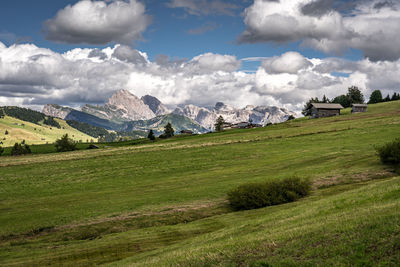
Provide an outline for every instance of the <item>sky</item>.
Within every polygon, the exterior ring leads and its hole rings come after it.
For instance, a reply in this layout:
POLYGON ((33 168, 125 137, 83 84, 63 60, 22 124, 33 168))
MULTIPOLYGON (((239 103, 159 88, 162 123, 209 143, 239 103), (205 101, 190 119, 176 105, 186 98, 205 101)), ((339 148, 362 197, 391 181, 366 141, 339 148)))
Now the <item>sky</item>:
POLYGON ((390 0, 230 0, 141 0, 5 0, 0 2, 0 105, 18 105, 40 110, 45 104, 54 103, 77 108, 84 104, 103 104, 116 90, 127 89, 139 97, 148 94, 155 96, 170 107, 188 104, 211 106, 220 101, 238 107, 249 105, 281 106, 298 112, 309 98, 326 96, 330 98, 346 93, 348 87, 353 85, 359 87, 367 100, 372 91, 379 89, 386 95, 400 90, 400 1, 390 0))

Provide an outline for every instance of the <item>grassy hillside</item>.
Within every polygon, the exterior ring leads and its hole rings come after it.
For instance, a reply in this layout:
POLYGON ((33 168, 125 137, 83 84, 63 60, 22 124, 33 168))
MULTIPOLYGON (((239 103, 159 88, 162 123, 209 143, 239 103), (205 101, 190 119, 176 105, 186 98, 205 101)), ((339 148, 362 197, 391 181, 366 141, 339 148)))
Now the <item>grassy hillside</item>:
POLYGON ((373 148, 400 136, 400 101, 369 105, 369 112, 351 115, 347 109, 344 116, 310 120, 305 118, 263 128, 244 130, 233 130, 221 133, 174 138, 159 142, 89 151, 16 157, 2 157, 0 163, 0 266, 49 265, 81 265, 108 264, 119 266, 135 265, 140 266, 264 266, 323 265, 396 266, 400 260, 400 178, 391 167, 381 165, 373 148), (247 182, 280 179, 292 176, 310 178, 314 182, 312 195, 297 202, 250 211, 234 212, 226 205, 226 192, 240 184, 247 182))
POLYGON ((20 120, 9 116, 5 116, 4 118, 0 118, 0 140, 3 144, 1 146, 5 147, 14 145, 15 142, 20 142, 23 140, 25 140, 27 144, 35 144, 52 143, 63 135, 67 133, 71 138, 77 141, 82 140, 84 143, 87 140, 97 140, 71 127, 64 121, 59 119, 54 119, 59 123, 61 128, 54 127, 47 125, 39 124, 41 125, 20 120), (5 135, 6 130, 9 134, 5 135))

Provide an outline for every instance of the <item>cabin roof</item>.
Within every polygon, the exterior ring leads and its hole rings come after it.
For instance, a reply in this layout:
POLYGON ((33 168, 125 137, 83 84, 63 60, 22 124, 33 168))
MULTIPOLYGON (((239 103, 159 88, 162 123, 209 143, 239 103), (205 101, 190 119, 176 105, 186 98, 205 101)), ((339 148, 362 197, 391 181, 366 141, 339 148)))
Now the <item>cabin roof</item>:
POLYGON ((315 107, 317 109, 343 109, 343 106, 339 104, 331 103, 311 103, 313 107, 315 107))
POLYGON ((366 107, 369 105, 365 104, 352 104, 353 107, 366 107))

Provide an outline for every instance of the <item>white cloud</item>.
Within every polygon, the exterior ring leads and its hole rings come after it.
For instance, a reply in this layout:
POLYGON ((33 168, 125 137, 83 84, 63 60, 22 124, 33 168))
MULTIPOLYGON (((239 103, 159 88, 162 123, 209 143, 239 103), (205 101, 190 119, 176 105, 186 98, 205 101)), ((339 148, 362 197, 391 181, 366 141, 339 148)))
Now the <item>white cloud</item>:
POLYGON ((254 4, 245 10, 245 17, 244 21, 247 27, 240 37, 238 41, 251 43, 262 42, 269 42, 282 43, 302 41, 304 45, 329 53, 341 53, 350 48, 360 49, 364 56, 374 61, 383 60, 397 60, 400 56, 400 36, 395 33, 400 31, 400 2, 395 2, 391 5, 379 5, 378 1, 373 0, 356 2, 355 7, 348 14, 343 14, 333 9, 333 1, 319 0, 287 0, 273 1, 255 0, 254 4))
POLYGON ((94 44, 106 44, 112 42, 117 42, 129 44, 134 41, 142 38, 142 34, 150 23, 151 19, 145 12, 145 6, 141 3, 134 0, 130 0, 127 2, 119 0, 109 1, 102 1, 82 0, 74 5, 69 5, 58 12, 54 18, 47 20, 44 24, 44 32, 46 39, 53 41, 77 44, 83 43, 94 44))
POLYGON ((206 53, 195 57, 187 64, 190 70, 195 73, 199 73, 219 71, 224 71, 231 72, 236 70, 241 66, 241 61, 237 60, 235 56, 227 55, 223 55, 210 53, 206 53))
POLYGON ((268 58, 263 60, 262 65, 266 72, 271 73, 286 73, 295 74, 299 71, 308 67, 312 65, 310 61, 297 52, 287 52, 279 57, 268 58))
POLYGON ((62 54, 30 44, 13 45, 8 47, 0 42, 0 105, 22 105, 35 108, 48 103, 55 103, 74 107, 87 103, 103 103, 117 89, 128 89, 139 97, 149 93, 168 105, 190 104, 213 106, 218 100, 238 107, 243 107, 248 104, 257 105, 276 105, 298 110, 308 98, 325 95, 331 98, 346 92, 348 87, 352 85, 359 86, 367 98, 374 89, 381 89, 385 94, 400 90, 400 60, 373 62, 367 59, 354 62, 336 58, 316 59, 306 58, 296 52, 289 52, 277 57, 265 58, 256 73, 249 74, 238 70, 240 63, 234 56, 205 53, 188 60, 170 60, 166 57, 153 62, 148 59, 146 53, 118 45, 101 49, 74 49, 62 54), (349 73, 349 77, 336 77, 332 72, 342 72, 349 73), (122 53, 116 52, 122 48, 122 53))

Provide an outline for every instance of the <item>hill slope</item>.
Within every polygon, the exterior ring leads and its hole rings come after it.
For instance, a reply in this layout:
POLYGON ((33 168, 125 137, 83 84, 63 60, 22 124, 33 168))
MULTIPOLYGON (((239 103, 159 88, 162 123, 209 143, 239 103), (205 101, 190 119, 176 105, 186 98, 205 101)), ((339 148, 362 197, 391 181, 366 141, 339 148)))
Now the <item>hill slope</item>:
POLYGON ((73 140, 78 141, 80 140, 84 142, 88 140, 98 140, 86 134, 85 134, 70 126, 64 121, 60 119, 54 119, 60 126, 60 128, 42 124, 37 124, 25 121, 20 120, 9 116, 5 116, 4 118, 0 118, 0 141, 2 142, 1 146, 6 147, 14 145, 14 143, 19 142, 25 140, 27 144, 36 144, 53 143, 63 135, 68 134, 73 140), (8 133, 6 136, 6 130, 8 133))
POLYGON ((400 260, 399 244, 400 206, 400 178, 391 167, 382 165, 376 155, 374 147, 398 137, 400 130, 400 101, 369 106, 368 113, 350 115, 347 109, 344 116, 310 120, 305 118, 263 128, 227 131, 223 133, 174 138, 149 144, 87 151, 19 157, 2 157, 0 163, 1 178, 0 227, 0 262, 2 266, 14 265, 78 265, 111 264, 118 266, 199 266, 209 265, 230 266, 357 265, 384 265, 395 266, 400 260), (279 179, 291 176, 310 178, 313 182, 314 191, 310 196, 297 202, 250 211, 232 212, 226 204, 226 192, 242 183, 279 179))

